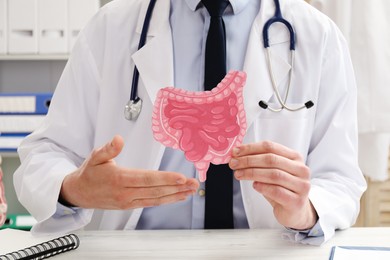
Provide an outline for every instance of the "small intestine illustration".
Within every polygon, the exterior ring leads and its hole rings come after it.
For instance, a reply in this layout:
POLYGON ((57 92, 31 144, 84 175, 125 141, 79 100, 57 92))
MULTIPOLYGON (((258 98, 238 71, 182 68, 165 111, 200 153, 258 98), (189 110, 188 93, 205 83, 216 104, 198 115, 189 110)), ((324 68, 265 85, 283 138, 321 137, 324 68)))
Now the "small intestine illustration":
POLYGON ((231 158, 231 150, 242 143, 247 128, 243 97, 243 89, 246 79, 246 73, 241 71, 230 71, 218 85, 210 91, 191 92, 179 88, 169 87, 163 88, 159 90, 154 106, 152 120, 152 127, 154 138, 165 146, 182 150, 187 160, 193 162, 199 174, 199 181, 204 182, 207 177, 207 173, 210 163, 217 164, 223 164, 228 163, 231 158))

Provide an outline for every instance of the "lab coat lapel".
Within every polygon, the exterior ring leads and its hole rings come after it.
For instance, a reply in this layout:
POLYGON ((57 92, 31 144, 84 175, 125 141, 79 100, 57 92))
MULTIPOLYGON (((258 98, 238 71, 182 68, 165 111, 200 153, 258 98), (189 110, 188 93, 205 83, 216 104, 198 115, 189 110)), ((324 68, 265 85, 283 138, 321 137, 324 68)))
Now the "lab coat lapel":
MULTIPOLYGON (((158 0, 156 4, 149 27, 147 42, 145 46, 132 55, 133 60, 140 73, 140 79, 145 87, 148 95, 153 104, 157 93, 160 88, 173 85, 173 50, 171 29, 169 21, 170 7, 170 0, 158 0)), ((142 29, 146 11, 149 1, 145 1, 144 7, 142 13, 139 18, 137 29, 137 32, 140 36, 142 29)))
MULTIPOLYGON (((262 0, 259 14, 256 18, 251 30, 248 43, 244 66, 244 70, 247 74, 247 81, 244 90, 245 109, 247 117, 248 129, 262 110, 258 104, 260 100, 268 101, 273 95, 273 88, 267 62, 266 51, 264 48, 262 32, 265 22, 274 15, 275 9, 274 2, 270 0, 262 0)), ((275 79, 281 93, 283 93, 280 84, 288 75, 291 68, 287 61, 280 57, 277 53, 273 52, 271 58, 275 79)), ((289 36, 286 32, 286 30, 279 30, 276 27, 275 30, 270 30, 270 46, 282 43, 288 44, 289 36)))
MULTIPOLYGON (((261 5, 260 12, 256 18, 251 30, 247 48, 247 52, 244 65, 244 70, 247 74, 247 82, 244 88, 244 93, 245 107, 247 119, 248 129, 263 110, 258 104, 260 100, 269 101, 272 97, 274 93, 271 81, 270 73, 267 65, 266 52, 264 48, 262 32, 265 22, 274 15, 275 9, 273 0, 262 0, 261 5)), ((252 181, 241 181, 241 188, 245 210, 250 228, 257 228, 265 226, 272 227, 281 227, 272 214, 272 209, 264 210, 266 208, 271 206, 264 197, 254 190, 252 181), (268 223, 265 223, 264 219, 268 219, 268 223), (266 215, 268 211, 271 215, 266 215)), ((275 79, 278 85, 287 77, 291 68, 289 64, 276 54, 271 58, 274 71, 275 79)), ((270 45, 281 44, 285 44, 281 47, 288 49, 288 44, 289 36, 285 30, 280 30, 276 26, 275 30, 270 30, 270 45)), ((288 7, 281 7, 284 11, 288 7)), ((279 91, 284 91, 280 87, 279 91)), ((285 2, 281 0, 281 4, 285 2)))

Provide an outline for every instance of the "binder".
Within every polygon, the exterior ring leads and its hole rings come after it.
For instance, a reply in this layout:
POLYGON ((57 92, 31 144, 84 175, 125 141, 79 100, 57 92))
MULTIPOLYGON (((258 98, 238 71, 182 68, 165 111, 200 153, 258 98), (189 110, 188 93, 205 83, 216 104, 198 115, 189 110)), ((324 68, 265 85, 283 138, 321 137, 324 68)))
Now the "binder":
POLYGON ((6 220, 4 224, 0 229, 4 229, 9 228, 23 230, 31 230, 32 226, 37 223, 36 219, 32 216, 28 214, 7 214, 7 216, 6 220))
POLYGON ((8 53, 7 52, 7 34, 8 36, 7 29, 7 0, 0 0, 0 55, 8 53))
MULTIPOLYGON (((38 0, 38 39, 39 53, 42 54, 62 53, 67 53, 69 49, 68 46, 68 18, 67 11, 68 5, 67 0, 38 0)), ((81 2, 86 0, 82 0, 81 2)))
POLYGON ((84 27, 92 16, 99 10, 100 6, 100 0, 68 0, 68 10, 69 42, 70 50, 72 49, 77 39, 79 33, 84 27))
POLYGON ((8 2, 8 53, 13 54, 36 54, 38 51, 37 24, 37 0, 12 0, 8 2))
POLYGON ((47 114, 51 101, 53 93, 44 92, 46 93, 0 93, 0 115, 3 114, 47 114))
POLYGON ((0 136, 3 132, 3 134, 13 133, 12 134, 20 133, 23 134, 27 134, 32 132, 39 127, 42 123, 45 117, 45 115, 32 114, 30 115, 1 115, 0 113, 0 136))
POLYGON ((27 136, 27 134, 23 134, 21 133, 19 134, 1 134, 0 137, 0 152, 16 152, 23 139, 27 136))
POLYGON ((15 152, 24 138, 29 134, 39 127, 48 111, 53 93, 0 93, 0 152, 15 152))

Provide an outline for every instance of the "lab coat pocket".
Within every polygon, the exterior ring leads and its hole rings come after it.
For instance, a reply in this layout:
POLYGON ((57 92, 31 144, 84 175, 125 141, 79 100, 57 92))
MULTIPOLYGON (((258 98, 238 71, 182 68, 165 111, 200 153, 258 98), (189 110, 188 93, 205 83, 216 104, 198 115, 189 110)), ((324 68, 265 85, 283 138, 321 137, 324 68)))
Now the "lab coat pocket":
MULTIPOLYGON (((311 128, 310 122, 312 121, 311 117, 314 113, 314 109, 305 109, 307 108, 292 112, 285 109, 279 112, 274 112, 267 109, 261 112, 254 122, 254 129, 256 142, 267 140, 279 143, 298 151, 302 154, 306 152, 310 138, 311 128)), ((300 103, 287 103, 287 106, 294 108, 303 105, 300 103)), ((280 107, 279 103, 270 103, 268 105, 274 108, 280 107)))

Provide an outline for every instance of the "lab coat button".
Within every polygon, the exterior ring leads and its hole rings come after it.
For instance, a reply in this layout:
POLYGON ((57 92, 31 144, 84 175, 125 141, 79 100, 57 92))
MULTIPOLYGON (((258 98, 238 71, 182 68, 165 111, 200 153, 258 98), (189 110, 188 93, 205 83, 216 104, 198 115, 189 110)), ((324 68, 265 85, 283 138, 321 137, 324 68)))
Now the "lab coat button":
POLYGON ((204 189, 200 189, 198 192, 199 196, 204 197, 206 193, 204 189))

